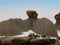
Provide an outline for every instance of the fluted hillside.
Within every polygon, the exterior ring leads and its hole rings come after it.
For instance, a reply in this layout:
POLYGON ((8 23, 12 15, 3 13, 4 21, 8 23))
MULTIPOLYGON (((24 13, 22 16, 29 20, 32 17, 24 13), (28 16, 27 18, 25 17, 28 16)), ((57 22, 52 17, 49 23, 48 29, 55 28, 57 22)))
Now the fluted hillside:
POLYGON ((17 35, 26 30, 26 28, 23 23, 22 19, 16 19, 18 18, 14 19, 10 19, 5 21, 0 22, 0 36, 4 35, 8 36, 9 35, 10 36, 17 35))

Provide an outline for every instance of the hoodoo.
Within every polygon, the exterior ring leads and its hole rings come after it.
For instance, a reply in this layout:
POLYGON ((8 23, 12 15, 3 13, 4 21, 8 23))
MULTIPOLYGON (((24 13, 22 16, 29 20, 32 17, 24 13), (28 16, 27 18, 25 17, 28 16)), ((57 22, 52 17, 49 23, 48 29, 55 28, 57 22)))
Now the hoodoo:
POLYGON ((55 15, 55 17, 56 21, 55 26, 57 30, 60 30, 60 11, 59 13, 55 15))
POLYGON ((53 22, 46 18, 42 18, 40 19, 37 17, 38 15, 36 11, 32 10, 28 10, 26 13, 28 17, 28 19, 24 20, 24 24, 25 23, 27 27, 30 27, 28 28, 39 34, 48 36, 52 36, 57 37, 57 33, 54 25, 53 22), (53 34, 53 32, 54 32, 54 33, 53 34))

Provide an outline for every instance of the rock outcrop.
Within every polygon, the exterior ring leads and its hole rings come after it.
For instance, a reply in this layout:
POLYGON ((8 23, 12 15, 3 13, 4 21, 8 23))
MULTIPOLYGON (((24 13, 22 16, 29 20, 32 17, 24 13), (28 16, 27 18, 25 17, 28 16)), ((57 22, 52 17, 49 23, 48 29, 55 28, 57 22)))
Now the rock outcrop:
POLYGON ((55 17, 56 21, 55 26, 57 30, 60 30, 60 11, 59 13, 55 15, 55 17))
POLYGON ((27 15, 29 18, 23 21, 25 22, 23 23, 27 24, 25 26, 29 27, 27 28, 32 30, 39 34, 48 36, 52 36, 57 37, 57 33, 54 25, 53 22, 46 18, 40 18, 42 19, 37 18, 38 15, 36 11, 30 10, 27 11, 27 15), (53 34, 53 32, 54 32, 54 33, 53 34))
POLYGON ((42 18, 42 19, 37 18, 38 15, 36 11, 32 10, 28 10, 26 13, 28 17, 29 18, 25 20, 19 19, 11 19, 4 21, 0 22, 0 36, 4 36, 2 35, 8 36, 12 36, 22 34, 20 33, 31 29, 32 30, 39 34, 48 36, 52 36, 57 37, 57 33, 53 24, 50 20, 46 18, 42 18), (53 34, 53 32, 54 32, 54 33, 53 34))
POLYGON ((4 36, 2 35, 9 36, 17 35, 21 34, 21 32, 25 31, 25 27, 23 23, 22 19, 11 19, 1 22, 0 23, 0 36, 4 36))
POLYGON ((36 24, 36 27, 34 29, 35 32, 42 35, 51 36, 57 37, 57 33, 54 25, 52 22, 51 20, 50 22, 50 20, 46 18, 42 18, 41 20, 40 18, 40 22, 36 24))

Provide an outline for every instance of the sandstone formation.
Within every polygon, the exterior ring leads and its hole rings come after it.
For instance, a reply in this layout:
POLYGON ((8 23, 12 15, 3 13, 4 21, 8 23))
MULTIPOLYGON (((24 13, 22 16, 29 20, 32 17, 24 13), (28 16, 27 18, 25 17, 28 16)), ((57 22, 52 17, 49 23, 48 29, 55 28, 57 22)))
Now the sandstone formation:
POLYGON ((9 36, 18 35, 25 30, 25 27, 23 23, 22 19, 11 19, 1 22, 0 23, 0 36, 5 36, 3 35, 9 36))
POLYGON ((37 12, 33 10, 28 10, 26 13, 28 17, 28 19, 22 21, 25 21, 23 22, 28 29, 28 30, 31 29, 33 30, 33 26, 34 27, 37 20, 37 16, 38 16, 37 12))
POLYGON ((51 20, 50 22, 50 20, 46 18, 42 18, 41 20, 40 18, 40 23, 36 24, 36 27, 34 29, 35 32, 39 34, 48 36, 57 37, 57 33, 54 25, 52 22, 51 20))
POLYGON ((57 30, 60 30, 60 11, 59 13, 55 15, 55 17, 56 21, 55 26, 57 30))
MULTIPOLYGON (((55 15, 56 23, 55 24, 56 30, 59 30, 60 32, 60 11, 59 13, 55 15)), ((57 45, 60 45, 60 41, 57 41, 59 42, 56 42, 57 45)), ((60 40, 60 36, 58 34, 58 39, 60 40)))
POLYGON ((22 34, 20 33, 31 29, 32 30, 39 34, 48 36, 52 36, 57 37, 57 33, 55 28, 53 24, 50 20, 46 18, 42 18, 42 19, 37 18, 38 16, 37 12, 33 10, 28 10, 26 13, 28 17, 29 18, 25 20, 19 19, 11 19, 4 21, 0 22, 0 36, 4 36, 2 35, 8 36, 12 36, 22 34), (54 33, 53 34, 53 32, 54 32, 54 33))
POLYGON ((13 38, 11 37, 6 37, 1 40, 1 44, 12 44, 12 42, 13 38))
POLYGON ((30 10, 29 10, 26 12, 28 17, 30 17, 28 19, 24 20, 24 22, 26 25, 25 26, 29 27, 27 28, 32 30, 39 34, 48 36, 52 36, 57 37, 57 33, 54 25, 53 26, 53 22, 46 18, 40 18, 42 19, 37 18, 38 15, 36 11, 30 10), (54 33, 53 34, 53 32, 54 32, 54 33))

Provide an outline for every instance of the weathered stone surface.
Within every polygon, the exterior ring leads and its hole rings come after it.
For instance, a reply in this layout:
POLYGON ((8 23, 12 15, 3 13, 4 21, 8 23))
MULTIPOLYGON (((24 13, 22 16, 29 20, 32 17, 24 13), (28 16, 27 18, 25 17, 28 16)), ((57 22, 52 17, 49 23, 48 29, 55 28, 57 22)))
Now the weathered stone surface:
POLYGON ((26 12, 27 16, 32 17, 38 16, 37 12, 33 10, 29 10, 27 11, 26 12))
POLYGON ((55 15, 55 19, 58 20, 60 20, 60 11, 59 13, 55 15))
POLYGON ((56 41, 55 45, 60 45, 60 41, 56 41))
POLYGON ((49 36, 56 36, 57 38, 57 34, 55 28, 53 24, 50 20, 46 18, 42 18, 42 19, 37 18, 38 15, 36 11, 32 10, 29 10, 26 12, 28 16, 28 19, 24 20, 20 19, 11 19, 4 21, 0 22, 0 35, 4 35, 8 36, 19 35, 20 33, 31 29, 32 30, 39 34, 49 36), (54 32, 54 33, 53 34, 53 32, 54 32))
POLYGON ((38 20, 36 11, 29 11, 28 9, 27 14, 29 18, 23 21, 25 22, 23 23, 27 24, 25 26, 29 28, 27 29, 30 29, 34 31, 39 34, 48 36, 52 36, 57 37, 57 33, 54 25, 53 22, 46 18, 43 18, 39 19, 38 20), (31 13, 32 13, 32 14, 31 15, 31 13), (54 32, 54 33, 53 34, 53 32, 54 32))
POLYGON ((54 25, 50 20, 46 18, 42 18, 42 20, 41 18, 39 23, 36 23, 36 27, 34 27, 34 31, 37 33, 42 34, 40 35, 52 36, 57 37, 57 33, 54 25), (54 33, 53 34, 53 32, 54 32, 54 33))
POLYGON ((16 37, 12 39, 13 38, 7 37, 3 39, 2 40, 0 43, 0 44, 5 45, 52 45, 53 44, 54 45, 55 44, 55 40, 53 39, 46 38, 42 39, 35 38, 27 37, 16 37), (51 41, 54 40, 54 42, 51 41))
POLYGON ((28 16, 28 19, 24 20, 24 22, 23 22, 27 28, 28 29, 32 29, 33 31, 33 26, 35 25, 37 18, 38 15, 36 11, 32 10, 29 10, 26 12, 28 16))
POLYGON ((30 38, 31 37, 16 37, 12 40, 12 44, 15 45, 25 45, 23 44, 28 45, 30 38))
POLYGON ((18 35, 22 32, 25 31, 25 27, 22 20, 20 19, 11 19, 1 22, 0 23, 0 36, 4 35, 9 36, 18 35))
POLYGON ((59 13, 55 15, 55 17, 56 21, 55 26, 57 30, 60 30, 60 11, 59 13))
POLYGON ((10 37, 6 37, 1 40, 1 44, 12 44, 12 39, 14 38, 10 37))

